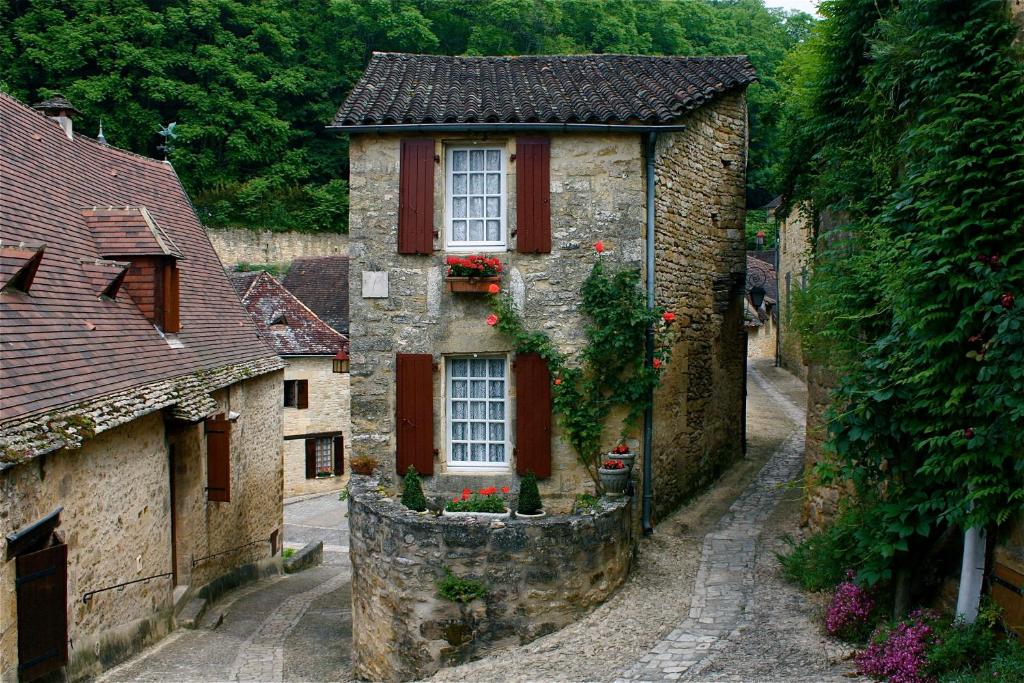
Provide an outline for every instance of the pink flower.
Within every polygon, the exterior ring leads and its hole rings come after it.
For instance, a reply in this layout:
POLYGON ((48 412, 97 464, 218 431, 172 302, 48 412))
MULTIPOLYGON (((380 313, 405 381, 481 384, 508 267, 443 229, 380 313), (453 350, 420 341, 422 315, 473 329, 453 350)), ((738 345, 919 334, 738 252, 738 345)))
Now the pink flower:
POLYGON ((499 293, 500 289, 499 284, 493 283, 488 286, 488 294, 495 295, 499 293))
POLYGON ((596 242, 594 246, 597 253, 600 254, 604 252, 605 248, 603 242, 603 241, 598 240, 600 241, 596 242))
POLYGON ((488 325, 494 327, 498 322, 498 317, 494 314, 489 314, 486 319, 488 325))

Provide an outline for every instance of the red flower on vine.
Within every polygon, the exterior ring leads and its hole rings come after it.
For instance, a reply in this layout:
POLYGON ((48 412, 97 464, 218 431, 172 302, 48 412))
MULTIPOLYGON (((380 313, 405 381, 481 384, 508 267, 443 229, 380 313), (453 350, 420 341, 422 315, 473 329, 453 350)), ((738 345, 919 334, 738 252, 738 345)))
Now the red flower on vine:
POLYGON ((666 311, 662 317, 665 323, 673 323, 676 319, 676 314, 670 311, 666 311))
POLYGON ((655 358, 652 363, 653 367, 656 369, 660 369, 662 363, 661 359, 655 358))
POLYGON ((964 438, 969 440, 974 438, 974 432, 972 428, 968 427, 963 430, 963 434, 964 438))
POLYGON ((1005 309, 1010 309, 1014 307, 1015 298, 1012 293, 1003 293, 1000 297, 999 301, 1001 306, 1005 309))
POLYGON ((503 494, 509 494, 510 490, 508 486, 503 486, 501 490, 503 494))
POLYGON ((498 294, 500 290, 500 286, 495 283, 493 283, 488 286, 488 293, 492 295, 498 294))
POLYGON ((554 383, 557 387, 558 386, 562 384, 562 380, 561 378, 558 378, 554 379, 554 383))
POLYGON ((494 314, 489 314, 486 319, 488 325, 494 327, 498 322, 498 317, 494 314))
POLYGON ((595 243, 594 247, 597 253, 600 254, 604 252, 605 251, 605 247, 603 241, 599 241, 595 243))

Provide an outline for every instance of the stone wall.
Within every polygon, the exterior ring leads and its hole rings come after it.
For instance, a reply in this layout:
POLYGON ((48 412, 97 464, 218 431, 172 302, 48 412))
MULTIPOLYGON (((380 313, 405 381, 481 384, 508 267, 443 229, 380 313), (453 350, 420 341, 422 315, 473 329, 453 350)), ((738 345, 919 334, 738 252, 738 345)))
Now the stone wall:
POLYGON ((309 408, 305 409, 284 408, 284 497, 340 490, 346 482, 349 469, 348 447, 351 442, 349 374, 333 372, 333 361, 329 356, 285 357, 286 364, 284 379, 304 379, 308 381, 309 408), (338 432, 342 434, 346 451, 345 456, 345 474, 341 476, 316 479, 305 479, 305 442, 303 438, 292 439, 286 438, 338 432))
POLYGON ((538 520, 511 519, 494 523, 415 513, 376 493, 377 480, 357 475, 352 478, 349 500, 350 552, 353 568, 353 674, 360 680, 399 681, 425 679, 440 668, 475 659, 506 646, 526 643, 574 622, 618 588, 627 576, 632 552, 629 502, 604 503, 596 515, 546 517, 538 520), (456 576, 484 582, 487 596, 462 605, 439 597, 437 585, 448 569, 456 576))
POLYGON ((743 326, 743 289, 746 260, 743 232, 745 218, 746 108, 743 94, 731 94, 720 98, 690 115, 685 132, 660 135, 657 144, 655 204, 656 244, 655 284, 658 304, 676 312, 683 332, 661 387, 656 394, 653 453, 655 513, 662 517, 688 496, 712 480, 741 454, 744 399, 745 330, 743 326))
POLYGON ((779 220, 779 239, 780 243, 778 308, 780 317, 780 357, 782 366, 802 379, 807 379, 807 368, 800 343, 799 335, 792 322, 793 307, 792 294, 796 289, 803 287, 807 276, 807 269, 811 248, 811 221, 802 208, 796 207, 787 216, 779 220))
POLYGON ((830 369, 820 364, 813 363, 808 366, 807 380, 808 401, 806 415, 806 437, 804 474, 807 493, 804 502, 804 521, 812 530, 819 530, 828 525, 834 517, 841 494, 841 489, 835 486, 823 486, 817 480, 814 474, 814 466, 825 459, 824 444, 827 438, 827 426, 824 415, 830 404, 829 396, 836 379, 830 369))
MULTIPOLYGON (((269 539, 271 531, 282 527, 280 445, 279 371, 232 385, 214 395, 223 409, 242 413, 232 432, 232 503, 207 503, 205 488, 205 441, 202 424, 167 423, 158 411, 93 437, 77 450, 63 450, 0 472, 0 531, 5 534, 35 521, 63 505, 59 530, 68 546, 69 679, 76 679, 98 673, 166 634, 172 626, 173 580, 164 577, 95 595, 88 604, 82 602, 84 592, 172 570, 171 534, 170 451, 174 452, 176 493, 178 583, 193 591, 232 570, 271 557, 267 542, 191 567, 191 559, 238 545, 251 537, 269 539)), ((17 607, 14 560, 5 560, 0 567, 0 680, 17 681, 17 607)))
MULTIPOLYGON (((509 355, 512 343, 484 322, 489 311, 483 298, 445 292, 443 234, 436 238, 433 257, 397 254, 397 228, 400 136, 352 136, 350 143, 350 215, 352 275, 350 279, 352 372, 352 455, 372 456, 382 463, 385 478, 394 474, 395 353, 432 353, 439 362, 445 354, 469 353, 509 355), (375 299, 362 298, 361 271, 388 271, 390 297, 375 299)), ((507 250, 498 254, 505 265, 503 286, 512 290, 528 327, 545 331, 565 350, 577 349, 583 340, 581 316, 577 313, 580 287, 595 261, 594 242, 602 238, 608 248, 604 257, 617 264, 641 267, 643 258, 644 198, 640 137, 633 135, 568 134, 551 137, 551 175, 552 254, 517 254, 513 237, 507 250)), ((567 510, 573 496, 594 486, 570 447, 554 430, 552 477, 539 483, 546 503, 567 510)), ((438 450, 434 479, 464 475, 447 475, 444 410, 444 372, 437 372, 434 389, 435 446, 438 450)), ((515 230, 515 162, 507 162, 508 234, 515 230)), ((435 171, 435 225, 443 225, 443 166, 435 171)), ((515 150, 515 138, 488 135, 489 143, 506 145, 508 158, 515 150)), ((439 138, 435 152, 444 159, 444 146, 439 138)), ((516 401, 515 386, 510 387, 509 401, 516 401)), ((609 430, 610 441, 617 430, 609 430)))
POLYGON ((232 266, 242 262, 258 264, 287 264, 299 257, 329 256, 348 253, 348 236, 343 234, 328 233, 277 232, 240 229, 216 229, 208 228, 207 233, 220 259, 225 266, 232 266))

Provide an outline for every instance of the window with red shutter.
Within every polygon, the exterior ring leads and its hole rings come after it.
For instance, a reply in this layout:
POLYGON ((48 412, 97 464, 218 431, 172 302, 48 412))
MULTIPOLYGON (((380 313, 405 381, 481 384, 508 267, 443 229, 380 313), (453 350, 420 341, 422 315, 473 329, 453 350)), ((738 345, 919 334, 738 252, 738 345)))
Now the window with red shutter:
POLYGON ((396 361, 396 471, 403 475, 411 464, 421 475, 433 475, 433 359, 431 354, 397 354, 396 361))
POLYGON ((308 380, 302 379, 304 380, 297 380, 297 398, 296 409, 308 409, 309 405, 309 399, 308 380))
POLYGON ((208 500, 215 502, 230 502, 230 440, 231 424, 222 413, 214 417, 207 419, 205 425, 207 448, 207 486, 208 500))
POLYGON ((337 477, 344 473, 344 441, 343 436, 334 436, 333 445, 334 473, 337 477))
POLYGON ((316 466, 317 462, 316 453, 316 438, 305 439, 305 479, 312 479, 316 477, 316 466))
POLYGON ((546 138, 518 138, 516 144, 516 195, 517 199, 516 214, 516 226, 517 250, 521 253, 551 253, 550 172, 550 140, 546 138))
POLYGON ((531 471, 539 478, 551 477, 552 410, 551 397, 551 377, 546 362, 537 354, 520 354, 515 358, 516 404, 516 471, 521 475, 531 471))
POLYGON ((398 233, 398 252, 402 254, 429 254, 433 253, 434 215, 434 140, 430 138, 409 138, 401 140, 400 161, 399 210, 398 233))
POLYGON ((180 279, 179 270, 173 261, 168 261, 163 268, 163 284, 162 288, 163 300, 163 331, 167 333, 176 333, 180 331, 180 279))

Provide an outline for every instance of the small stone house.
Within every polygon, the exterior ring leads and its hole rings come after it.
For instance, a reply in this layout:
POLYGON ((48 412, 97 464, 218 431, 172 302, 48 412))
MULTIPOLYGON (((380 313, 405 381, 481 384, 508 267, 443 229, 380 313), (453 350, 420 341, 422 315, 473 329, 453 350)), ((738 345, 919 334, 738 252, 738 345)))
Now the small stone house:
POLYGON ((766 359, 775 360, 777 352, 778 314, 776 273, 773 263, 774 251, 756 255, 747 252, 747 280, 748 290, 746 299, 747 357, 751 359, 766 359))
POLYGON ((43 676, 77 679, 92 676, 166 634, 174 626, 177 610, 186 607, 193 613, 225 587, 277 568, 282 525, 281 408, 282 361, 263 341, 236 296, 171 164, 125 152, 74 132, 75 108, 61 97, 38 105, 49 117, 0 92, 0 533, 4 535, 0 572, 0 680, 31 681, 43 676))
POLYGON ((345 445, 349 435, 349 376, 347 370, 348 339, 318 317, 268 272, 231 273, 231 279, 243 305, 250 314, 260 332, 286 364, 282 387, 284 458, 284 497, 338 490, 346 483, 345 445))
MULTIPOLYGON (((515 357, 511 342, 486 324, 486 298, 447 291, 445 257, 481 253, 503 261, 503 289, 510 291, 529 328, 543 330, 566 351, 579 348, 584 322, 578 312, 580 287, 595 259, 593 244, 601 239, 611 262, 640 269, 658 304, 676 312, 683 332, 655 401, 651 450, 654 512, 662 515, 732 462, 742 451, 744 339, 744 185, 748 138, 745 88, 756 76, 746 57, 649 57, 610 55, 494 57, 461 57, 374 53, 362 77, 338 111, 331 128, 349 136, 352 384, 353 455, 377 458, 390 478, 412 465, 425 475, 428 493, 437 496, 470 487, 517 484, 517 476, 531 469, 540 477, 546 508, 566 511, 575 495, 594 489, 551 414, 550 374, 538 357, 515 357)), ((618 430, 608 429, 608 448, 614 446, 618 430)))

